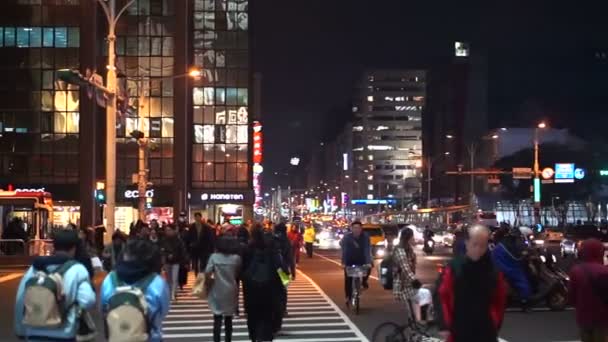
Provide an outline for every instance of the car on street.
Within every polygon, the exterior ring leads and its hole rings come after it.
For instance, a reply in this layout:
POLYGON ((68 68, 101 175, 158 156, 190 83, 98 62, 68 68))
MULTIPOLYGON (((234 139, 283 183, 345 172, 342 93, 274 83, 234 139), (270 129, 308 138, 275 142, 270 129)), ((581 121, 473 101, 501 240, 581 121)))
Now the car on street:
POLYGON ((603 229, 593 224, 585 224, 583 225, 570 226, 565 229, 560 245, 560 252, 562 257, 574 256, 576 259, 578 256, 578 252, 582 241, 592 238, 597 239, 603 242, 605 246, 608 245, 608 233, 603 229))
POLYGON ((375 258, 382 258, 385 254, 385 247, 383 243, 385 240, 385 236, 384 231, 382 225, 378 224, 364 224, 362 227, 364 232, 367 234, 370 240, 370 245, 372 249, 372 256, 375 258))

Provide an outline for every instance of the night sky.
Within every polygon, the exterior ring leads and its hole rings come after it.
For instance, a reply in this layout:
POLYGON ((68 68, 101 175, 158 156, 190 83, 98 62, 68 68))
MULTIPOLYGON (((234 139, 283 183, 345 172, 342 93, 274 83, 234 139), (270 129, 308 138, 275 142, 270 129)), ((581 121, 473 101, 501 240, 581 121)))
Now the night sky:
POLYGON ((525 126, 544 118, 554 126, 571 128, 583 135, 599 131, 586 123, 604 119, 607 108, 608 59, 600 64, 593 58, 595 50, 602 49, 608 54, 608 24, 605 19, 606 5, 582 5, 578 2, 544 1, 507 2, 484 1, 331 0, 284 1, 272 0, 258 0, 252 8, 253 54, 254 70, 262 74, 262 118, 266 136, 265 167, 267 176, 288 166, 290 154, 308 152, 319 143, 324 126, 335 120, 328 114, 332 108, 349 105, 354 83, 364 68, 406 68, 419 66, 451 46, 455 40, 470 41, 474 50, 476 46, 487 48, 489 67, 489 123, 494 126, 525 126))

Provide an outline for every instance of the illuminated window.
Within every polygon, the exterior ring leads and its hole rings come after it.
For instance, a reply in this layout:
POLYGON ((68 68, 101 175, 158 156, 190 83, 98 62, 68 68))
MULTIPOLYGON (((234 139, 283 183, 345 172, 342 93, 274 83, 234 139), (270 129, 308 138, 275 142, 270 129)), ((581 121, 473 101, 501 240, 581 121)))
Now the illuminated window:
POLYGON ((367 187, 369 191, 373 191, 374 189, 374 185, 372 184, 368 184, 368 187, 367 187))
POLYGON ((369 156, 368 154, 368 159, 369 161, 373 161, 374 160, 374 156, 370 154, 369 156))
POLYGON ((374 179, 374 176, 372 175, 368 175, 367 178, 367 180, 371 180, 370 181, 374 179))
POLYGON ((363 131, 363 126, 353 126, 352 131, 354 132, 358 132, 363 131))
POLYGON ((385 96, 384 100, 387 101, 391 101, 389 102, 395 101, 395 98, 390 96, 385 96))
POLYGON ((367 96, 367 101, 370 102, 374 102, 374 96, 367 96))
POLYGON ((367 199, 369 200, 373 200, 374 199, 374 195, 372 194, 367 194, 367 199))

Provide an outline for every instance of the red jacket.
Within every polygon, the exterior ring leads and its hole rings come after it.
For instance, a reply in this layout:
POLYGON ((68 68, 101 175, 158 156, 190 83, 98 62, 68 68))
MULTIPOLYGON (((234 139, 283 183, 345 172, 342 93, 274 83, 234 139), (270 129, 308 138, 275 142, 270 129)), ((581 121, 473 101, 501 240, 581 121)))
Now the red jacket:
MULTIPOLYGON (((455 311, 454 301, 455 293, 455 284, 456 276, 453 267, 446 267, 443 271, 441 282, 438 288, 438 292, 441 306, 440 311, 442 315, 440 318, 444 329, 451 332, 447 342, 454 342, 453 330, 453 326, 455 311)), ((492 295, 491 302, 488 313, 497 332, 502 325, 507 298, 507 286, 503 274, 499 272, 497 275, 497 283, 492 295)))
POLYGON ((583 328, 608 327, 608 305, 602 301, 597 294, 597 292, 603 292, 604 294, 608 292, 608 267, 603 266, 604 248, 601 242, 595 239, 591 239, 583 242, 580 252, 580 256, 582 263, 573 267, 570 273, 569 292, 569 301, 576 309, 576 317, 578 325, 583 328))

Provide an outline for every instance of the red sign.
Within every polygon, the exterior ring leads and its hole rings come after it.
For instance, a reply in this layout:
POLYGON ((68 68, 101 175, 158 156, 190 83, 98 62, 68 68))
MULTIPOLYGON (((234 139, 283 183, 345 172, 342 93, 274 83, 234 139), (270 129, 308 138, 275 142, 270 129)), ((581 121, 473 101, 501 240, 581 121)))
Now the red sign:
POLYGON ((258 120, 253 123, 253 164, 261 164, 263 160, 263 144, 262 125, 258 120))

